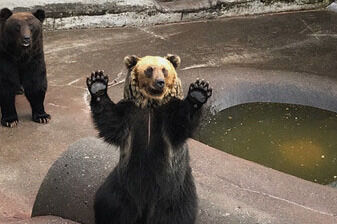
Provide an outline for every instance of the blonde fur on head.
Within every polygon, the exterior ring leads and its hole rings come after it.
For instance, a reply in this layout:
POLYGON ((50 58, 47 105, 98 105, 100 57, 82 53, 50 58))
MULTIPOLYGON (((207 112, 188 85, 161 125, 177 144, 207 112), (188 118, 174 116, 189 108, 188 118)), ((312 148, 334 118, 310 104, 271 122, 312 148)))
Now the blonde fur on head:
POLYGON ((176 73, 176 69, 180 64, 180 57, 175 55, 168 54, 166 57, 152 56, 147 56, 140 58, 134 55, 125 57, 124 62, 128 69, 128 73, 125 81, 124 92, 124 98, 134 101, 136 105, 142 108, 147 107, 153 107, 158 106, 164 104, 168 102, 173 98, 183 99, 183 94, 181 82, 176 73), (167 73, 165 77, 166 82, 165 87, 163 94, 159 96, 155 96, 148 93, 144 87, 150 84, 151 79, 145 77, 144 72, 147 67, 151 67, 157 69, 166 69, 167 73))

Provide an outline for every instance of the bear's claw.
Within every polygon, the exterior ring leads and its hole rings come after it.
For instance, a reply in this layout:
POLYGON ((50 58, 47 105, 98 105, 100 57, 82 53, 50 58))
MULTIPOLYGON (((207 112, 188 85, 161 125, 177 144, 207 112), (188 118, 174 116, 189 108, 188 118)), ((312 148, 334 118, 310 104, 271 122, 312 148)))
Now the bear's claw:
POLYGON ((192 102, 200 105, 206 103, 209 97, 211 97, 212 93, 212 88, 210 88, 209 83, 202 79, 202 80, 197 79, 196 82, 191 84, 189 88, 188 96, 192 101, 192 102))
POLYGON ((13 128, 17 126, 19 121, 18 120, 17 118, 12 118, 14 119, 5 119, 1 120, 1 125, 5 127, 13 128))
POLYGON ((88 89, 92 96, 98 96, 103 95, 107 93, 108 80, 108 76, 104 75, 104 71, 100 71, 100 70, 91 73, 91 77, 88 77, 86 82, 87 84, 88 89))
POLYGON ((45 124, 47 124, 51 118, 51 116, 50 115, 46 113, 40 114, 35 114, 35 112, 32 116, 32 120, 35 122, 45 124))

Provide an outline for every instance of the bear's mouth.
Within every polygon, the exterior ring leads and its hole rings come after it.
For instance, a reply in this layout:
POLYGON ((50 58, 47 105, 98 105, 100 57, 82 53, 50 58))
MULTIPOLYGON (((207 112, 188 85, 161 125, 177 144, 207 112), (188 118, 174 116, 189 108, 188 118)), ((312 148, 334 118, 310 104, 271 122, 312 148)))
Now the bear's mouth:
POLYGON ((21 46, 25 48, 30 46, 30 41, 27 41, 23 40, 21 46))
POLYGON ((159 96, 163 94, 164 90, 165 89, 156 89, 149 87, 148 89, 147 87, 147 92, 152 95, 155 96, 159 96))

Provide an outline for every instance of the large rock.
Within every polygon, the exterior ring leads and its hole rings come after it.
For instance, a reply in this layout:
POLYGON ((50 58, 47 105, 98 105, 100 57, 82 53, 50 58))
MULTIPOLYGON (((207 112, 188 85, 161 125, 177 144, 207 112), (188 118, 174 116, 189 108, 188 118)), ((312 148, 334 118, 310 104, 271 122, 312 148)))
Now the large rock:
POLYGON ((33 207, 32 216, 36 216, 51 215, 63 217, 72 220, 83 223, 94 223, 93 206, 93 201, 94 195, 97 189, 114 167, 119 158, 119 154, 116 148, 107 145, 101 140, 94 138, 85 138, 71 145, 67 151, 54 163, 46 175, 38 193, 33 207))

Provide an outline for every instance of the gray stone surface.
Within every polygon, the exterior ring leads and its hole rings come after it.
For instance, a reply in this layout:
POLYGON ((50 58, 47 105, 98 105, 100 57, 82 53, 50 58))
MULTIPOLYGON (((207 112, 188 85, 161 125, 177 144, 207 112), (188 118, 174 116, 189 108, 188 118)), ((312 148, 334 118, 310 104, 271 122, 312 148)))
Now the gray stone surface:
POLYGON ((335 188, 337 188, 337 181, 335 181, 331 183, 328 185, 335 188))
MULTIPOLYGON (((335 224, 337 220, 337 191, 332 188, 315 184, 232 156, 206 146, 192 139, 189 143, 191 155, 191 163, 195 179, 200 202, 198 224, 249 223, 270 224, 296 224, 300 223, 311 224, 335 224)), ((62 217, 86 224, 93 224, 93 199, 95 191, 115 165, 119 154, 117 150, 106 145, 100 140, 92 138, 87 138, 79 141, 71 146, 54 164, 49 171, 41 186, 34 205, 32 216, 45 215, 53 215, 62 217)))
POLYGON ((41 216, 39 217, 35 217, 30 219, 13 221, 8 222, 7 224, 79 224, 79 223, 61 218, 60 217, 50 216, 41 216))
POLYGON ((93 208, 93 196, 100 184, 111 171, 119 159, 119 153, 115 147, 105 145, 107 144, 94 138, 85 138, 71 145, 67 151, 51 167, 43 181, 35 201, 32 212, 32 216, 51 215, 58 216, 73 220, 82 223, 94 223, 93 208))
POLYGON ((279 0, 275 1, 223 0, 188 0, 166 1, 144 0, 146 1, 128 0, 99 0, 91 1, 87 0, 83 1, 75 0, 49 0, 45 1, 39 0, 26 1, 22 0, 17 1, 5 0, 0 1, 0 8, 8 7, 17 11, 31 11, 37 8, 43 8, 46 12, 47 17, 45 24, 45 29, 63 29, 78 28, 99 27, 144 26, 202 19, 208 19, 220 17, 224 17, 248 15, 275 12, 322 8, 328 5, 329 0, 323 0, 311 1, 305 0, 287 1, 279 0))
MULTIPOLYGON (((265 0, 261 1, 239 0, 177 0, 163 1, 157 0, 159 6, 158 10, 162 12, 178 12, 187 13, 205 11, 210 11, 216 14, 221 15, 219 14, 225 15, 233 10, 237 10, 237 15, 240 15, 240 13, 254 14, 261 13, 262 11, 266 12, 273 11, 280 11, 295 9, 295 8, 299 9, 303 7, 313 4, 315 1, 301 0, 293 0, 279 1, 265 0)), ((327 5, 330 1, 323 0, 317 1, 315 3, 319 2, 327 5)))
POLYGON ((337 13, 337 3, 336 2, 332 2, 327 8, 327 10, 337 13))
POLYGON ((93 1, 87 0, 83 1, 75 0, 51 0, 43 1, 39 0, 29 1, 12 1, 4 0, 0 2, 0 8, 7 7, 15 11, 33 11, 40 7, 45 10, 47 18, 44 23, 44 27, 47 29, 64 29, 90 27, 99 27, 133 25, 138 25, 142 24, 138 20, 142 21, 144 16, 148 13, 155 11, 155 3, 151 0, 140 1, 134 0, 97 0, 93 1))
POLYGON ((82 1, 76 0, 28 0, 30 1, 24 0, 14 0, 16 1, 8 0, 1 0, 0 6, 3 7, 8 7, 11 9, 13 9, 22 7, 27 8, 33 8, 36 6, 41 6, 43 7, 47 5, 57 5, 78 4, 78 3, 85 4, 100 5, 109 4, 113 4, 116 6, 124 7, 125 6, 135 7, 142 6, 142 7, 147 6, 153 6, 155 1, 151 0, 140 0, 142 1, 136 0, 80 0, 82 1))
MULTIPOLYGON (((323 80, 321 77, 313 75, 306 75, 298 73, 292 73, 282 74, 277 71, 263 71, 252 79, 250 72, 248 72, 231 70, 231 72, 237 74, 235 79, 230 79, 227 74, 215 75, 210 81, 213 85, 215 89, 222 89, 225 91, 217 91, 211 100, 213 112, 217 112, 229 107, 245 103, 256 102, 256 98, 260 102, 273 102, 297 104, 311 106, 337 112, 337 80, 328 78, 323 80), (268 76, 267 80, 264 78, 268 76)), ((215 69, 208 69, 209 72, 218 74, 215 69)))

